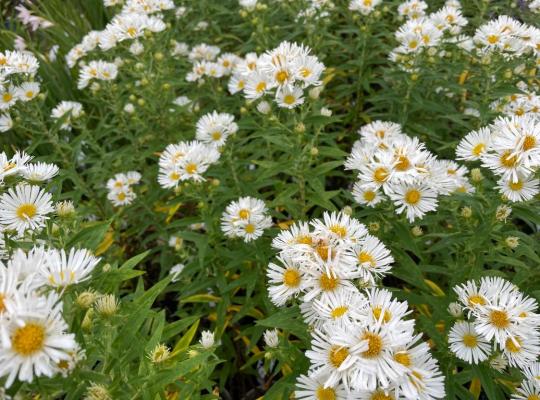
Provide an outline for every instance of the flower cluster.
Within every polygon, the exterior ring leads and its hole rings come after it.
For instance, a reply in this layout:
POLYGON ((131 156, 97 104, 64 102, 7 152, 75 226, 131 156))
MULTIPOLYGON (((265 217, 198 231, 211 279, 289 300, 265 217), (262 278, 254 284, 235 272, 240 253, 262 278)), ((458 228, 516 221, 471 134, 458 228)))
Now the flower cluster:
POLYGON ((369 235, 364 225, 343 213, 325 213, 322 220, 317 219, 308 223, 300 223, 279 234, 273 241, 273 247, 280 251, 277 263, 270 263, 267 271, 270 299, 275 305, 282 306, 291 298, 301 296, 300 309, 305 321, 313 328, 312 349, 306 353, 311 365, 308 376, 300 376, 297 384, 296 399, 311 399, 323 393, 329 398, 373 398, 378 395, 402 397, 407 399, 444 398, 443 379, 436 362, 430 355, 427 344, 419 342, 420 336, 414 335, 414 321, 404 319, 409 313, 407 303, 396 301, 388 290, 374 288, 361 292, 354 283, 357 279, 363 287, 371 286, 390 270, 393 259, 389 251, 376 237, 369 235))
MULTIPOLYGON (((51 194, 45 191, 38 186, 23 182, 19 182, 14 186, 10 187, 0 197, 0 231, 8 233, 15 232, 17 237, 23 236, 26 232, 37 233, 41 231, 44 226, 49 214, 54 211, 51 194)), ((0 153, 0 179, 2 183, 9 177, 18 178, 32 182, 40 182, 48 180, 58 173, 58 169, 54 164, 38 163, 29 163, 31 157, 25 153, 18 152, 9 160, 5 153, 0 153)), ((3 250, 3 237, 2 239, 2 252, 3 250)))
POLYGON ((522 22, 505 15, 503 15, 479 27, 474 34, 473 40, 478 49, 481 54, 486 54, 499 53, 508 58, 513 58, 532 53, 536 57, 540 57, 540 51, 537 46, 540 42, 540 29, 522 22))
POLYGON ((0 132, 5 132, 11 129, 13 125, 12 117, 6 112, 18 102, 27 102, 35 98, 40 93, 40 86, 39 82, 33 81, 39 67, 39 63, 34 55, 28 52, 6 50, 0 53, 0 132))
POLYGON ((218 113, 216 110, 201 117, 196 124, 196 139, 204 144, 218 148, 224 146, 228 137, 237 132, 238 126, 234 121, 234 116, 227 113, 218 113))
POLYGON ((84 249, 71 249, 68 254, 64 250, 48 249, 35 247, 26 253, 18 248, 4 266, 0 261, 0 331, 2 339, 0 343, 0 376, 7 376, 6 386, 10 386, 17 377, 21 381, 31 382, 35 376, 52 376, 58 373, 65 375, 74 368, 76 363, 84 354, 77 343, 73 334, 67 332, 68 327, 62 316, 63 305, 58 292, 45 292, 46 287, 61 288, 84 281, 88 278, 100 260, 84 249))
POLYGON ((103 80, 107 81, 115 79, 118 73, 118 69, 116 64, 107 62, 100 60, 95 61, 91 61, 86 65, 82 67, 79 73, 78 88, 83 89, 88 86, 91 80, 95 79, 99 80, 103 80))
POLYGON ((60 129, 68 131, 72 130, 72 122, 82 116, 84 112, 81 103, 72 101, 62 101, 51 111, 51 118, 54 120, 60 120, 61 122, 60 129))
POLYGON ((333 1, 329 0, 308 0, 307 7, 299 12, 296 20, 298 21, 303 18, 306 19, 318 19, 325 18, 330 16, 330 11, 334 9, 335 5, 333 1))
MULTIPOLYGON (((188 59, 193 63, 192 70, 186 76, 186 80, 189 82, 201 81, 204 77, 219 78, 230 75, 233 70, 242 59, 236 55, 231 53, 226 53, 219 56, 222 50, 218 47, 202 43, 193 47, 188 53, 188 59)), ((180 43, 176 43, 173 54, 185 54, 188 50, 180 43)))
POLYGON ((540 166, 540 122, 532 115, 527 114, 522 116, 500 117, 487 127, 469 133, 461 140, 457 147, 456 152, 458 159, 471 161, 480 160, 483 166, 488 168, 499 177, 497 189, 509 200, 514 202, 531 200, 539 191, 540 180, 534 178, 535 173, 540 166))
POLYGON ((507 116, 514 116, 530 115, 540 121, 540 96, 534 91, 528 89, 527 85, 521 83, 518 87, 521 92, 506 96, 503 98, 494 102, 490 106, 491 109, 499 112, 507 116))
POLYGON ((220 153, 214 146, 207 145, 199 141, 182 141, 176 144, 169 144, 162 153, 159 160, 159 169, 158 182, 164 188, 176 188, 181 181, 192 180, 198 182, 206 180, 203 175, 210 166, 218 161, 220 157, 220 153))
POLYGON ((536 313, 537 309, 537 304, 535 300, 526 296, 513 284, 501 278, 495 277, 485 277, 480 280, 479 285, 473 280, 467 282, 454 288, 460 303, 466 313, 465 320, 456 322, 449 332, 449 343, 451 351, 459 358, 471 364, 477 364, 488 359, 494 354, 505 359, 510 366, 525 369, 534 364, 540 354, 540 315, 536 313))
POLYGON ((229 90, 233 93, 243 90, 245 97, 250 100, 256 100, 268 93, 275 93, 275 100, 279 107, 292 109, 304 102, 304 88, 321 85, 320 77, 325 67, 316 56, 310 55, 311 50, 305 46, 283 41, 278 47, 258 57, 255 53, 247 54, 243 62, 238 64, 234 71, 229 84, 229 90))
POLYGON ((413 0, 402 4, 399 9, 400 13, 408 18, 408 21, 399 28, 395 35, 397 40, 400 44, 390 54, 389 58, 393 61, 398 62, 407 70, 413 70, 415 63, 414 55, 420 54, 427 50, 431 56, 436 54, 438 46, 444 42, 463 42, 463 38, 456 39, 462 29, 468 22, 461 12, 461 6, 459 1, 449 0, 445 6, 438 11, 427 16, 425 14, 426 3, 413 0), (444 33, 448 34, 446 38, 444 33))
POLYGON ((353 149, 345 164, 345 168, 358 171, 358 180, 353 187, 353 197, 361 204, 372 207, 389 198, 394 204, 398 214, 405 212, 410 222, 437 208, 439 195, 448 195, 454 192, 469 192, 474 191, 466 176, 467 169, 450 160, 440 160, 425 148, 424 144, 416 138, 412 138, 402 133, 400 124, 389 122, 375 121, 362 127, 359 131, 361 139, 354 143, 353 149))
POLYGON ((349 5, 349 10, 353 11, 357 11, 361 13, 363 15, 368 15, 372 12, 374 11, 375 7, 382 3, 382 0, 350 0, 349 5))
POLYGON ((272 218, 267 215, 268 209, 263 201, 252 197, 242 197, 235 201, 231 202, 226 208, 221 219, 221 229, 227 237, 234 238, 238 237, 242 238, 246 243, 254 240, 262 236, 264 230, 272 226, 272 218))
POLYGON ((130 171, 126 173, 118 173, 112 178, 108 180, 106 186, 109 191, 107 198, 117 207, 131 204, 137 196, 131 186, 138 184, 141 179, 141 174, 136 171, 130 171))
POLYGON ((166 26, 162 16, 158 12, 173 9, 175 4, 170 0, 127 0, 121 10, 106 26, 104 30, 100 31, 92 31, 83 37, 80 43, 73 47, 66 55, 66 62, 69 67, 73 68, 79 60, 98 47, 102 50, 106 51, 116 47, 117 44, 126 40, 134 40, 145 36, 145 32, 155 33, 165 30, 166 26))

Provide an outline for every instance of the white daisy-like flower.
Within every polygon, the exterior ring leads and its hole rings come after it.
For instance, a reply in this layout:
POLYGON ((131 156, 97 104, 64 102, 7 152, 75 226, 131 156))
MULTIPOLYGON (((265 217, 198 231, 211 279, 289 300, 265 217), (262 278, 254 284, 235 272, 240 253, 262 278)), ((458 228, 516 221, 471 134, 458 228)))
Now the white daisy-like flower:
POLYGON ((294 395, 297 400, 355 400, 356 398, 353 393, 347 391, 345 387, 340 383, 330 386, 326 386, 327 376, 319 375, 316 377, 309 375, 300 375, 297 379, 296 388, 294 395))
POLYGON ((10 130, 13 126, 13 121, 10 115, 8 114, 0 114, 0 132, 6 132, 10 130))
POLYGON ((530 200, 539 193, 540 181, 531 176, 527 177, 518 176, 518 179, 515 181, 503 178, 498 181, 498 185, 496 188, 509 200, 513 202, 521 202, 530 200))
POLYGON ((37 82, 24 82, 18 87, 16 89, 17 98, 22 101, 25 102, 29 101, 35 98, 39 94, 40 90, 40 84, 37 82))
POLYGON ((354 249, 354 253, 358 261, 356 276, 364 282, 374 284, 376 279, 383 277, 391 269, 391 265, 394 261, 389 250, 385 246, 378 238, 367 234, 366 236, 354 249))
POLYGON ((107 195, 107 199, 111 201, 114 206, 118 207, 128 205, 130 205, 135 199, 137 197, 134 191, 129 186, 124 188, 116 190, 110 191, 107 195))
POLYGON ((30 163, 25 165, 21 171, 21 175, 27 180, 33 182, 39 182, 46 181, 51 179, 58 174, 59 168, 55 164, 51 164, 42 162, 38 162, 36 163, 30 163))
POLYGON ((381 192, 378 187, 373 185, 364 183, 359 181, 354 184, 352 194, 355 200, 360 204, 366 205, 371 207, 375 206, 387 198, 381 192))
POLYGON ((513 395, 512 394, 511 400, 535 400, 540 399, 540 387, 535 380, 525 380, 513 395))
POLYGON ((422 218, 427 212, 436 210, 438 202, 437 197, 437 193, 425 184, 414 183, 394 186, 392 192, 387 194, 397 207, 396 212, 400 214, 405 211, 409 222, 413 222, 417 218, 422 218))
POLYGON ((491 141, 491 131, 487 128, 482 128, 477 131, 473 131, 466 135, 458 144, 456 151, 457 159, 471 161, 480 160, 482 156, 489 148, 491 141))
POLYGON ((215 111, 205 115, 198 120, 196 127, 196 139, 206 144, 220 147, 224 145, 228 137, 229 136, 237 131, 238 127, 234 120, 234 116, 226 113, 219 113, 215 111))
POLYGON ((34 377, 45 376, 52 377, 56 372, 56 365, 63 360, 70 360, 72 352, 78 348, 74 335, 66 333, 68 327, 62 316, 62 304, 59 300, 58 294, 51 292, 46 297, 20 296, 14 301, 15 305, 10 312, 10 317, 4 320, 0 327, 0 376, 7 376, 6 387, 10 386, 16 378, 25 382, 32 382, 34 377))
POLYGON ((37 186, 23 184, 19 184, 15 188, 11 188, 0 197, 0 224, 4 225, 4 229, 15 230, 21 236, 26 230, 35 231, 45 226, 45 222, 49 217, 46 215, 54 211, 51 201, 52 196, 37 186))
POLYGON ((57 120, 61 119, 62 121, 60 128, 64 130, 71 130, 72 121, 80 117, 83 113, 82 104, 77 102, 69 101, 62 101, 52 110, 51 114, 51 118, 57 120))
POLYGON ((268 265, 267 274, 269 282, 268 293, 269 291, 270 300, 277 306, 283 306, 290 298, 298 296, 304 289, 306 284, 304 273, 302 268, 289 258, 282 256, 278 256, 279 264, 275 263, 271 263, 268 265))
POLYGON ((264 230, 272 226, 272 221, 271 217, 267 215, 268 210, 263 201, 252 197, 242 197, 228 205, 221 218, 221 228, 225 235, 232 238, 239 237, 243 238, 245 242, 255 240, 263 234, 264 230))
POLYGON ((278 91, 276 95, 276 99, 278 106, 283 108, 292 109, 304 103, 303 93, 302 89, 296 87, 288 88, 290 87, 285 87, 278 91))
POLYGON ((448 340, 450 346, 450 350, 459 358, 471 364, 477 364, 489 358, 491 351, 491 347, 490 343, 477 333, 473 324, 462 321, 454 323, 449 333, 448 340))
POLYGON ((77 249, 71 248, 68 255, 64 249, 59 250, 53 249, 47 251, 45 261, 41 266, 39 272, 44 284, 58 288, 64 287, 82 282, 90 278, 90 275, 101 259, 95 257, 88 249, 77 249))
POLYGON ((12 85, 7 86, 0 85, 0 110, 7 110, 15 104, 18 99, 16 87, 12 85))

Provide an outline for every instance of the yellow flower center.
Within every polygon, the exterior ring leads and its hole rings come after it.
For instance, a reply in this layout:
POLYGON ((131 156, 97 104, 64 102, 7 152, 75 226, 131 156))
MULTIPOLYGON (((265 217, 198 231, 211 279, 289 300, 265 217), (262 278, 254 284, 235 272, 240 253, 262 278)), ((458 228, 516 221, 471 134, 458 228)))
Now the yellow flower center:
POLYGON ((509 188, 513 191, 518 191, 522 189, 523 187, 523 182, 522 182, 518 180, 517 182, 510 182, 509 184, 509 188))
POLYGON ((479 143, 473 147, 472 152, 473 155, 478 157, 479 156, 484 152, 485 148, 486 147, 484 143, 479 143))
POLYGON ((339 283, 339 278, 332 275, 326 274, 322 274, 319 280, 319 282, 320 288, 324 291, 332 291, 336 289, 339 283))
POLYGON ((342 317, 348 310, 349 309, 348 306, 343 305, 335 308, 331 311, 331 316, 334 320, 335 319, 342 317))
POLYGON ((323 244, 319 244, 316 248, 316 251, 319 256, 325 261, 332 257, 332 248, 327 245, 323 244))
POLYGON ((363 2, 364 6, 368 7, 372 5, 372 0, 363 0, 363 2))
POLYGON ((409 48, 411 49, 415 49, 418 45, 418 41, 416 40, 411 40, 409 43, 409 48))
POLYGON ((4 102, 9 102, 13 99, 13 95, 11 93, 7 92, 5 93, 4 93, 2 97, 4 102))
POLYGON ((221 139, 222 135, 223 134, 219 131, 216 131, 212 133, 211 136, 214 141, 217 141, 221 139))
POLYGON ((404 171, 408 170, 411 166, 411 164, 409 160, 406 156, 402 155, 401 154, 398 158, 398 161, 395 166, 396 170, 400 171, 404 171))
POLYGON ((503 310, 492 310, 489 317, 490 323, 498 329, 504 329, 510 326, 510 320, 509 320, 507 312, 503 310))
POLYGON ((301 244, 311 245, 312 244, 312 240, 311 236, 307 235, 301 235, 296 238, 296 243, 301 244))
POLYGON ((292 288, 297 287, 299 286, 301 279, 301 277, 299 273, 296 269, 288 268, 283 274, 283 284, 287 286, 292 288))
POLYGON ((369 253, 364 251, 361 251, 358 255, 358 259, 361 264, 368 263, 373 267, 374 265, 375 267, 375 260, 373 256, 369 253))
POLYGON ((383 167, 378 167, 380 168, 376 168, 373 175, 375 182, 380 183, 384 183, 388 178, 388 171, 387 169, 383 167))
POLYGON ((519 338, 515 337, 513 341, 512 338, 508 338, 505 343, 505 348, 512 353, 516 353, 520 352, 522 346, 522 342, 519 338))
POLYGON ((316 394, 316 399, 319 400, 336 400, 336 396, 335 391, 333 388, 324 388, 323 386, 319 386, 317 389, 316 394))
POLYGON ((130 27, 126 30, 127 34, 131 37, 134 37, 136 35, 137 31, 135 27, 130 27))
POLYGON ((370 202, 374 200, 376 196, 376 193, 373 191, 365 191, 363 195, 365 201, 370 202))
POLYGON ((294 103, 296 99, 292 94, 286 94, 283 99, 284 103, 290 105, 294 104, 294 103))
POLYGON ((43 348, 45 337, 45 330, 43 326, 34 323, 30 323, 22 327, 16 329, 12 337, 12 347, 15 352, 23 356, 29 356, 43 348))
POLYGON ((307 67, 303 67, 302 69, 301 67, 300 73, 303 78, 307 78, 312 75, 312 71, 308 68, 307 67))
POLYGON ((57 367, 61 369, 66 370, 69 368, 69 364, 67 360, 61 360, 57 363, 57 367))
POLYGON ((523 145, 523 150, 526 151, 531 149, 535 147, 536 145, 536 141, 535 137, 531 135, 527 135, 524 140, 523 145))
POLYGON ((420 200, 421 198, 421 194, 418 190, 414 189, 410 189, 405 195, 405 202, 409 204, 413 205, 417 204, 420 200))
POLYGON ((477 339, 475 335, 469 334, 465 334, 464 336, 463 334, 462 340, 465 347, 471 348, 475 348, 477 345, 477 339))
MULTIPOLYGON (((381 316, 382 312, 382 307, 380 306, 376 306, 372 308, 373 317, 374 316, 376 320, 379 320, 381 316)), ((386 323, 388 323, 391 319, 392 315, 390 311, 386 310, 384 310, 384 314, 382 318, 382 320, 386 323)))
POLYGON ((334 225, 330 227, 330 230, 337 235, 338 235, 343 238, 344 237, 346 236, 347 232, 346 228, 344 226, 340 225, 334 225))
POLYGON ((30 99, 33 98, 34 94, 34 92, 32 91, 27 91, 25 94, 26 97, 30 99))
POLYGON ((368 349, 361 353, 362 357, 370 359, 378 357, 382 351, 383 347, 383 343, 382 338, 378 335, 374 333, 369 332, 365 332, 361 340, 367 340, 368 344, 368 349))
POLYGON ((469 296, 468 301, 469 306, 473 307, 479 305, 485 305, 486 303, 486 301, 484 297, 477 294, 475 295, 469 296))
POLYGON ((35 216, 37 212, 37 208, 34 204, 30 203, 24 203, 17 208, 16 213, 16 214, 19 219, 26 220, 31 218, 35 216))
POLYGON ((185 168, 185 169, 188 174, 192 174, 196 173, 197 169, 197 165, 194 163, 188 163, 185 168))
POLYGON ((239 217, 242 219, 248 219, 250 215, 250 211, 247 209, 241 209, 238 213, 239 217))
POLYGON ((515 166, 517 162, 517 157, 516 155, 512 155, 512 151, 510 150, 506 150, 500 157, 500 161, 503 166, 507 168, 511 168, 515 166))
POLYGON ((394 397, 390 394, 386 394, 382 391, 378 390, 372 394, 369 400, 394 400, 394 397))
POLYGON ((126 194, 124 192, 120 192, 118 195, 118 199, 121 201, 125 200, 126 198, 126 194))
POLYGON ((282 70, 278 72, 277 72, 275 76, 276 81, 280 84, 284 84, 289 77, 288 71, 282 70))
POLYGON ((5 295, 1 293, 0 294, 0 314, 2 314, 6 309, 4 299, 5 299, 5 295))
POLYGON ((246 233, 250 234, 254 233, 256 228, 254 227, 256 226, 250 223, 246 225, 245 228, 246 233))
POLYGON ((395 361, 402 365, 406 367, 408 367, 411 365, 411 361, 410 356, 407 352, 403 351, 403 352, 396 353, 393 358, 394 358, 395 361))
POLYGON ((499 39, 498 35, 488 35, 487 39, 488 43, 492 44, 496 44, 499 40, 499 39))
POLYGON ((176 181, 180 179, 180 175, 176 172, 172 172, 169 177, 170 177, 171 180, 176 181))
POLYGON ((263 81, 258 83, 255 89, 257 93, 260 93, 267 89, 265 88, 267 87, 266 82, 263 81))
POLYGON ((349 354, 348 349, 344 347, 334 346, 330 349, 329 357, 329 361, 335 368, 339 368, 348 356, 349 354))

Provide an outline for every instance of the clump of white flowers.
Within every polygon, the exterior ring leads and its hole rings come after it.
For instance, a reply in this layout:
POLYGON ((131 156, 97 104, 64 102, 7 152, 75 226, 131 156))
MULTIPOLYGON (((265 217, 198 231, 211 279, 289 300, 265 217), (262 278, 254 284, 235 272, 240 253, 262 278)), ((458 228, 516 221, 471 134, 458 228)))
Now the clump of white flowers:
POLYGON ((237 64, 228 87, 232 94, 242 90, 245 97, 250 100, 255 100, 272 93, 279 107, 291 109, 304 103, 304 90, 312 86, 317 86, 321 85, 320 77, 325 68, 316 56, 311 55, 311 49, 306 46, 284 41, 278 47, 259 56, 254 53, 247 54, 244 60, 237 64))
POLYGON ((82 116, 83 112, 82 104, 78 102, 70 101, 62 101, 51 111, 51 118, 54 120, 61 120, 60 129, 68 131, 72 130, 72 122, 82 116))
POLYGON ((514 116, 530 115, 540 121, 540 97, 537 92, 529 89, 526 84, 522 82, 518 85, 518 89, 522 92, 509 95, 501 99, 494 102, 490 105, 490 108, 499 112, 507 116, 514 116))
POLYGON ((264 230, 272 226, 272 221, 271 217, 267 215, 268 210, 265 204, 262 200, 251 197, 242 197, 228 205, 221 219, 221 228, 225 235, 232 238, 241 237, 246 243, 258 238, 263 235, 264 230))
POLYGON ((514 284, 498 277, 483 277, 478 285, 477 281, 471 280, 454 288, 460 303, 464 310, 465 320, 456 322, 450 331, 449 338, 450 350, 459 358, 471 364, 477 364, 488 359, 493 356, 502 357, 507 360, 508 365, 525 371, 535 364, 540 352, 540 316, 537 312, 537 301, 523 294, 514 284))
POLYGON ((84 355, 75 339, 75 335, 68 332, 68 326, 62 317, 63 305, 57 292, 44 290, 48 287, 59 289, 87 280, 100 260, 85 249, 71 249, 68 254, 63 250, 35 247, 27 252, 20 249, 15 250, 5 265, 0 261, 0 332, 2 339, 0 343, 0 377, 7 377, 6 386, 9 387, 15 379, 31 383, 35 377, 44 376, 50 377, 56 374, 67 375, 84 355))
POLYGON ((92 31, 83 37, 80 43, 74 46, 67 54, 65 58, 68 66, 72 68, 76 65, 79 60, 98 47, 102 50, 107 51, 114 48, 119 44, 127 40, 131 41, 144 38, 149 33, 155 33, 160 32, 166 29, 166 25, 160 12, 164 11, 174 9, 174 4, 172 0, 128 0, 124 4, 119 13, 115 15, 102 31, 92 31))
POLYGON ((309 223, 300 223, 279 234, 273 241, 273 247, 279 250, 278 263, 270 263, 268 268, 269 292, 271 301, 280 307, 293 298, 300 297, 300 309, 305 321, 313 329, 311 350, 305 353, 311 363, 307 376, 302 375, 298 378, 296 395, 297 399, 309 399, 324 393, 329 399, 348 394, 352 398, 373 398, 377 396, 396 394, 405 399, 423 398, 428 394, 434 399, 444 398, 444 381, 437 363, 430 355, 428 345, 420 341, 421 335, 414 334, 414 321, 404 318, 410 313, 406 302, 398 302, 388 290, 373 288, 363 291, 358 290, 358 282, 362 287, 371 286, 390 270, 393 259, 389 251, 376 237, 369 235, 366 227, 357 220, 342 213, 325 213, 323 219, 316 219, 309 223))
POLYGON ((79 75, 78 88, 83 89, 87 87, 89 83, 93 80, 102 80, 107 81, 114 80, 118 74, 118 70, 117 66, 113 63, 106 62, 101 60, 96 61, 91 61, 86 65, 81 68, 79 75))
POLYGON ((391 122, 375 121, 364 126, 359 130, 360 140, 355 142, 351 154, 345 162, 346 169, 358 171, 357 180, 353 188, 353 195, 356 201, 371 208, 388 199, 394 203, 398 214, 405 213, 410 222, 423 217, 427 212, 436 210, 438 205, 438 197, 456 192, 471 193, 473 189, 466 176, 468 169, 450 160, 440 160, 432 153, 416 137, 412 138, 402 133, 401 125, 391 122))
POLYGON ((382 3, 382 0, 350 0, 349 5, 349 10, 353 11, 357 11, 361 13, 363 15, 368 15, 372 12, 374 11, 375 7, 382 3))
POLYGON ((195 46, 188 52, 181 43, 176 43, 173 54, 183 54, 187 51, 188 58, 193 64, 192 70, 186 76, 186 80, 190 82, 201 81, 204 77, 219 78, 230 75, 233 70, 242 59, 237 55, 230 53, 225 53, 220 56, 221 50, 219 47, 202 43, 195 46))
POLYGON ((218 113, 216 110, 201 117, 198 121, 196 127, 196 139, 204 144, 219 148, 225 145, 227 138, 238 131, 238 126, 234 121, 234 116, 227 113, 218 113))
POLYGON ((413 71, 416 67, 415 57, 427 51, 429 55, 433 55, 437 54, 439 45, 444 42, 451 43, 457 43, 461 46, 470 47, 464 43, 471 40, 465 37, 458 37, 462 29, 468 22, 461 12, 461 6, 459 2, 452 0, 447 2, 445 6, 436 12, 429 15, 424 14, 428 4, 421 1, 412 0, 401 4, 399 8, 399 14, 408 18, 408 19, 398 30, 395 35, 399 45, 390 53, 389 57, 391 60, 399 63, 401 67, 407 71, 413 71))
POLYGON ((0 53, 0 132, 5 132, 11 129, 13 125, 13 120, 11 115, 7 112, 19 102, 27 102, 35 98, 40 92, 40 86, 39 82, 35 81, 35 76, 39 67, 39 63, 36 58, 32 53, 25 51, 12 51, 6 50, 0 53))
POLYGON ((106 186, 109 191, 107 197, 112 202, 114 206, 122 206, 131 204, 136 197, 136 194, 133 190, 132 186, 138 184, 141 178, 141 174, 136 171, 130 171, 126 173, 119 173, 107 181, 106 186))
POLYGON ((162 153, 159 160, 159 169, 158 182, 164 188, 176 188, 181 181, 190 181, 200 182, 205 180, 203 175, 211 165, 216 163, 219 159, 221 155, 217 149, 213 146, 205 144, 199 141, 191 141, 189 142, 183 141, 175 144, 169 144, 162 153))
POLYGON ((498 118, 490 125, 469 133, 460 142, 457 147, 456 152, 458 159, 470 161, 480 160, 483 166, 488 168, 499 178, 497 188, 507 199, 513 202, 526 201, 532 199, 539 191, 540 181, 535 178, 535 173, 540 166, 540 122, 534 115, 526 114, 522 116, 502 117, 498 118))

